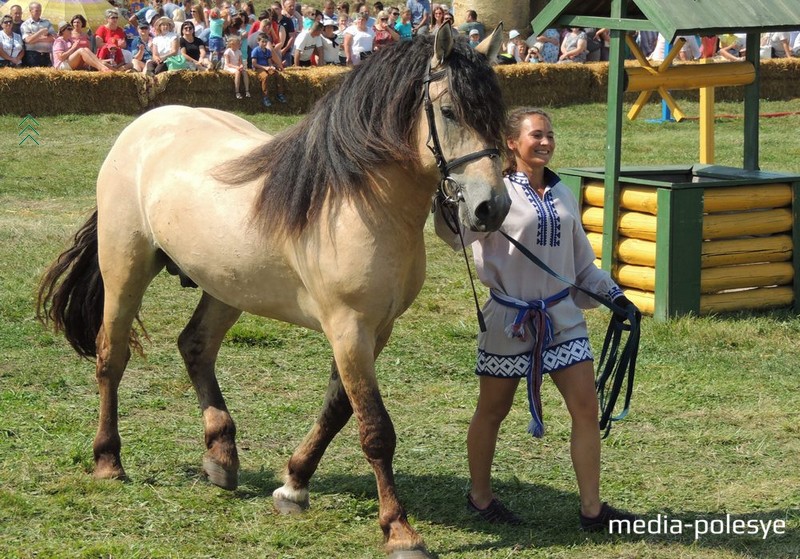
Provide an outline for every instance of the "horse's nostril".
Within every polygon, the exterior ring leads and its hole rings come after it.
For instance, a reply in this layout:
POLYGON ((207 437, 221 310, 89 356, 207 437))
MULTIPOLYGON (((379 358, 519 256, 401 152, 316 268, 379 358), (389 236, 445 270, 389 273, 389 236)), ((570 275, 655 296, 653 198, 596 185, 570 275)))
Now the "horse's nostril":
POLYGON ((479 223, 485 223, 491 216, 494 209, 494 204, 490 201, 484 201, 477 206, 475 210, 475 217, 479 223))

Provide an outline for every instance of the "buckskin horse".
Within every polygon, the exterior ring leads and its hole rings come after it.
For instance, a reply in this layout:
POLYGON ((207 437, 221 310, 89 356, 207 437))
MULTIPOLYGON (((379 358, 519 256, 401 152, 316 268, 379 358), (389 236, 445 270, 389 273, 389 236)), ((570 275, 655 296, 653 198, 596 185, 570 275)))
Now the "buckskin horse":
POLYGON ((472 230, 491 231, 500 227, 510 204, 502 179, 499 155, 505 111, 498 82, 491 66, 500 48, 501 26, 476 49, 453 37, 447 24, 435 34, 381 50, 345 76, 341 85, 320 100, 304 120, 273 138, 236 116, 217 110, 170 106, 148 111, 122 131, 98 173, 95 212, 41 280, 37 309, 40 318, 62 332, 79 355, 95 359, 100 401, 99 425, 93 446, 96 478, 124 478, 118 420, 118 388, 132 351, 142 348, 134 326, 146 288, 164 267, 202 290, 201 300, 177 342, 202 410, 206 447, 202 467, 212 483, 230 490, 237 486, 239 465, 234 426, 215 375, 215 362, 224 336, 244 311, 322 331, 333 348, 332 370, 323 408, 314 425, 288 461, 284 485, 273 492, 274 506, 282 513, 300 512, 308 506, 308 485, 329 443, 355 413, 362 449, 375 472, 386 551, 394 558, 429 558, 421 537, 409 524, 395 489, 392 466, 396 436, 378 389, 374 362, 387 342, 394 322, 415 300, 425 277, 424 225, 438 184, 459 204, 459 219, 472 230), (179 138, 210 138, 200 149, 179 138))

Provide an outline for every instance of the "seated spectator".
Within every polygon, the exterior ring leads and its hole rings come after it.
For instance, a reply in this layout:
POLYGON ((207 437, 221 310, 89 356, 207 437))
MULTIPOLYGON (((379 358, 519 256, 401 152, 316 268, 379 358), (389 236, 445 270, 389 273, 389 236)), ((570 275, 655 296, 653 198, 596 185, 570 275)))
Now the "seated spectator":
POLYGON ((87 48, 91 50, 91 41, 87 32, 85 31, 87 26, 87 21, 84 16, 80 14, 76 14, 71 18, 70 22, 73 28, 72 35, 72 41, 78 44, 80 48, 87 48))
MULTIPOLYGON (((683 37, 686 42, 678 55, 677 59, 683 61, 696 60, 700 58, 701 53, 695 36, 676 36, 674 42, 683 37)), ((667 43, 665 37, 659 32, 655 47, 649 58, 653 61, 658 62, 663 61, 667 55, 666 45, 667 43)))
POLYGON ((181 37, 179 41, 181 53, 187 61, 189 69, 196 70, 210 70, 212 65, 207 53, 204 42, 194 35, 194 25, 189 21, 184 21, 181 26, 181 37))
POLYGON ((138 23, 138 35, 131 43, 131 52, 133 53, 132 64, 133 68, 138 72, 145 73, 147 64, 152 58, 151 44, 152 38, 150 34, 150 25, 145 22, 138 23))
POLYGON ((145 73, 148 75, 155 75, 163 72, 168 71, 167 59, 178 54, 180 50, 179 40, 177 35, 174 31, 174 24, 170 18, 162 17, 156 21, 155 30, 156 33, 151 42, 151 48, 152 56, 150 61, 146 63, 145 73))
POLYGON ((536 42, 529 48, 525 61, 532 63, 541 63, 545 61, 542 54, 543 44, 539 42, 536 42))
POLYGON ((558 63, 565 63, 576 62, 581 63, 585 62, 588 54, 586 36, 581 28, 573 27, 569 31, 564 37, 561 44, 561 55, 559 56, 558 63))
POLYGON ((720 58, 724 60, 735 61, 739 61, 745 59, 743 54, 746 43, 746 34, 724 34, 719 36, 719 49, 716 54, 720 58))
POLYGON ((407 0, 406 5, 411 11, 412 17, 412 32, 414 35, 421 34, 419 35, 426 34, 431 24, 431 6, 429 0, 407 0))
POLYGON ((358 11, 356 15, 355 23, 347 28, 344 33, 344 47, 347 65, 357 66, 372 53, 374 36, 374 31, 367 26, 369 15, 363 11, 358 11))
POLYGON ((103 72, 109 72, 113 70, 105 64, 93 53, 86 47, 81 47, 77 41, 73 41, 72 36, 73 28, 70 23, 63 23, 59 29, 59 35, 55 40, 53 44, 53 66, 58 70, 82 70, 90 67, 103 72))
POLYGON ((105 11, 106 23, 98 28, 95 34, 95 43, 98 53, 103 46, 107 44, 121 48, 125 48, 127 44, 125 34, 122 28, 119 27, 119 11, 115 8, 110 8, 105 11))
POLYGON ((294 66, 309 67, 312 65, 312 56, 316 56, 317 60, 322 58, 322 40, 321 36, 322 30, 322 25, 317 22, 313 22, 311 28, 305 29, 298 35, 294 45, 293 62, 294 66))
POLYGON ((208 26, 205 15, 205 12, 200 2, 192 6, 189 19, 185 20, 192 23, 194 27, 195 36, 200 37, 206 44, 208 41, 208 26))
POLYGON ((0 31, 0 68, 7 67, 20 67, 24 56, 24 45, 21 35, 13 32, 13 17, 6 15, 2 17, 0 28, 3 27, 0 31))
POLYGON ((400 19, 396 22, 394 27, 398 34, 401 41, 410 41, 413 37, 413 27, 411 21, 412 14, 410 8, 406 7, 400 9, 400 19))
POLYGON ((473 30, 477 30, 479 41, 483 39, 485 35, 485 29, 483 24, 478 21, 477 11, 473 10, 467 10, 465 22, 458 26, 459 33, 469 36, 473 30))
POLYGON ((23 60, 23 65, 30 67, 48 67, 52 65, 51 51, 53 43, 57 36, 55 30, 49 20, 41 17, 42 7, 38 2, 33 2, 29 4, 30 17, 21 24, 21 34, 25 48, 23 60))
POLYGON ((769 34, 769 44, 771 47, 772 58, 792 58, 792 49, 789 43, 790 33, 788 32, 778 32, 769 34))
POLYGON ((526 40, 527 45, 531 47, 538 42, 541 46, 539 50, 542 59, 541 62, 552 63, 558 62, 560 51, 560 46, 561 38, 557 29, 552 28, 548 28, 540 36, 532 35, 526 40))
POLYGON ((509 39, 506 45, 505 52, 517 62, 521 62, 525 59, 527 46, 519 33, 516 29, 512 29, 509 33, 509 39))
POLYGON ((262 93, 262 106, 271 108, 272 104, 268 95, 268 82, 270 76, 275 76, 276 85, 278 91, 277 100, 282 103, 286 103, 285 92, 285 80, 282 74, 283 66, 281 59, 277 50, 269 40, 269 36, 265 33, 260 33, 258 37, 258 45, 251 53, 251 59, 252 67, 256 72, 261 85, 262 93))
POLYGON ((339 65, 340 41, 336 34, 336 29, 338 25, 336 21, 329 19, 324 19, 322 23, 323 29, 321 37, 323 44, 322 64, 329 65, 339 65))
POLYGON ((129 53, 132 61, 132 53, 110 42, 103 45, 97 52, 97 57, 108 67, 114 70, 120 71, 124 71, 132 68, 132 64, 126 58, 125 53, 129 53))
POLYGON ((480 37, 480 33, 477 29, 473 29, 468 32, 468 43, 470 47, 475 48, 479 45, 481 41, 480 37))
POLYGON ((800 57, 800 33, 797 33, 794 41, 792 45, 792 52, 793 56, 798 57, 800 57))
POLYGON ((378 13, 376 22, 373 28, 374 33, 373 50, 377 51, 398 41, 400 38, 399 34, 389 25, 389 14, 385 10, 378 13))
POLYGON ((237 35, 232 35, 227 38, 227 48, 223 54, 224 65, 223 70, 234 75, 235 95, 237 99, 242 99, 242 95, 240 92, 240 85, 243 80, 245 91, 245 97, 250 97, 249 86, 249 81, 246 64, 243 63, 241 49, 241 38, 237 35))

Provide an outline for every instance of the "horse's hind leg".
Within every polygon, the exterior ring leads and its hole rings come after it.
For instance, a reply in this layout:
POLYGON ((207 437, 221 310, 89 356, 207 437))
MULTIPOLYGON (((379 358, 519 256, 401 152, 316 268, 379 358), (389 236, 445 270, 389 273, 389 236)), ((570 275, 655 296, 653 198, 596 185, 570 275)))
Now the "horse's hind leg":
POLYGON ((238 483, 238 475, 239 463, 235 440, 236 428, 227 408, 215 374, 215 362, 225 334, 235 324, 242 312, 225 304, 204 292, 201 300, 191 319, 179 337, 178 345, 197 395, 203 415, 206 451, 203 460, 203 469, 212 483, 226 489, 235 489, 238 483))
POLYGON ((282 514, 298 513, 308 507, 308 488, 309 482, 330 442, 344 426, 352 415, 353 411, 343 385, 334 359, 331 368, 331 374, 322 410, 315 424, 289 460, 284 485, 273 492, 274 507, 282 514))
POLYGON ((118 388, 131 354, 130 347, 132 325, 138 312, 145 291, 162 266, 154 252, 145 256, 142 247, 126 247, 130 250, 119 249, 112 243, 114 250, 104 253, 102 242, 99 246, 99 255, 105 290, 103 314, 103 322, 97 336, 96 377, 99 389, 100 407, 98 429, 93 446, 95 464, 94 477, 104 479, 124 479, 125 475, 120 456, 121 444, 118 428, 118 388))

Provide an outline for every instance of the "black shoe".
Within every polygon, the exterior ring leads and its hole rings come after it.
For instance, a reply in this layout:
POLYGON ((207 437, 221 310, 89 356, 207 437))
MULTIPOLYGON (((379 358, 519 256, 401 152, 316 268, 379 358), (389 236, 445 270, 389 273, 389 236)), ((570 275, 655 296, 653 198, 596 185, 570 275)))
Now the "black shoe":
POLYGON ((606 502, 602 502, 600 513, 594 517, 587 517, 579 512, 581 529, 588 532, 593 532, 608 531, 610 521, 615 520, 619 520, 629 522, 635 522, 639 517, 631 513, 617 509, 611 506, 606 502))
POLYGON ((487 507, 483 509, 479 509, 473 502, 469 494, 467 497, 467 509, 474 513, 487 522, 492 523, 514 525, 520 525, 524 524, 524 520, 507 508, 497 499, 494 497, 487 507))

